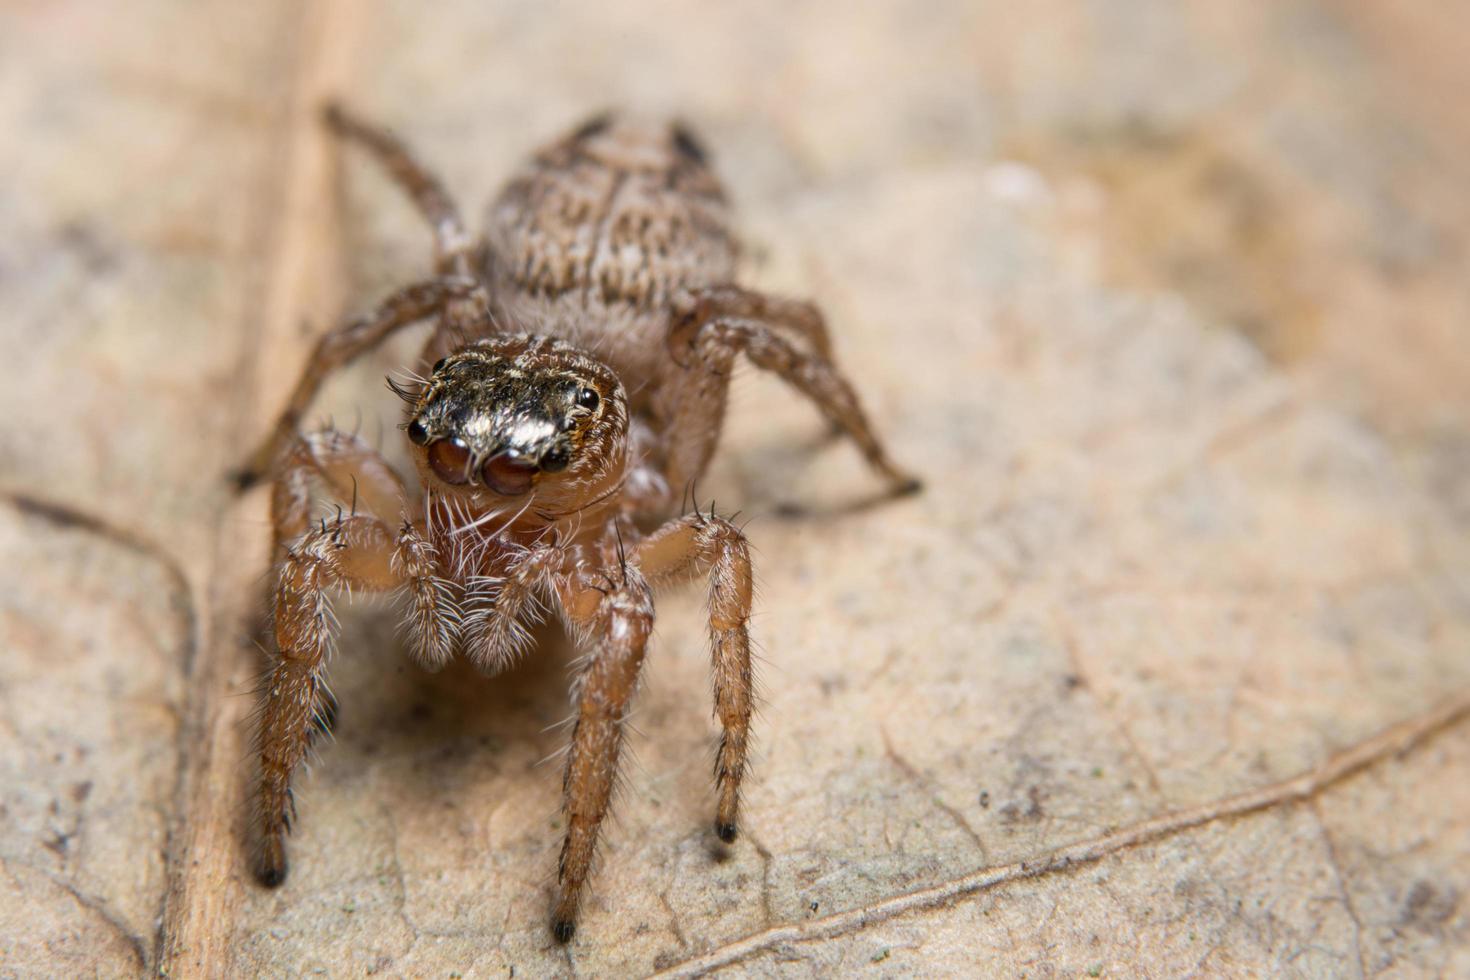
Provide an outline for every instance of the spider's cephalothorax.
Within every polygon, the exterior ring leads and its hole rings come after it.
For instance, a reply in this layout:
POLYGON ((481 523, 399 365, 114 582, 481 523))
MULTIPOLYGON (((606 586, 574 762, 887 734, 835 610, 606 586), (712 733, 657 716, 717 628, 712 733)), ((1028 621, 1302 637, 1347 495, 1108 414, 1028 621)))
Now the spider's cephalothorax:
POLYGON ((551 922, 556 939, 569 941, 617 771, 624 725, 653 625, 652 587, 707 569, 716 717, 722 730, 716 761, 716 836, 735 840, 753 697, 748 625, 752 582, 747 539, 730 521, 697 511, 665 521, 674 502, 705 469, 719 439, 733 363, 740 354, 804 393, 898 494, 918 484, 890 460, 833 357, 824 319, 813 305, 746 290, 733 282, 735 250, 721 189, 702 146, 684 126, 601 115, 545 149, 496 199, 485 236, 471 238, 443 187, 391 137, 332 108, 328 125, 373 151, 414 200, 435 231, 435 276, 396 291, 375 311, 322 338, 275 429, 249 462, 242 483, 273 473, 272 520, 280 559, 274 598, 275 657, 260 696, 257 876, 268 886, 285 881, 293 773, 332 712, 323 670, 336 635, 331 596, 339 589, 401 592, 414 654, 430 668, 461 652, 487 670, 498 669, 526 645, 525 618, 540 605, 552 609, 590 649, 574 691, 574 722, 564 781, 566 824, 551 922), (331 429, 302 434, 298 424, 326 375, 404 326, 430 317, 438 324, 425 349, 428 376, 393 388, 408 402, 403 426, 420 480, 414 491, 359 437, 331 429), (331 519, 313 520, 313 489, 342 501, 331 519))

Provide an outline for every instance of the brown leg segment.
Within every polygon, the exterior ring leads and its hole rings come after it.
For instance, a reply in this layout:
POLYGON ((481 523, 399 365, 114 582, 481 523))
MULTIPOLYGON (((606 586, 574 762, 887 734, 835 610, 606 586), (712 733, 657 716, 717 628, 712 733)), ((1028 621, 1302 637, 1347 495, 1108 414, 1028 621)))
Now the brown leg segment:
POLYGON ((261 766, 257 818, 261 844, 255 873, 262 883, 272 887, 283 882, 287 872, 285 839, 294 815, 290 783, 314 733, 327 725, 328 702, 323 672, 325 659, 335 639, 336 623, 331 607, 330 590, 340 584, 379 592, 397 584, 390 567, 394 539, 384 524, 374 517, 356 516, 318 525, 299 540, 281 564, 275 598, 276 661, 261 695, 257 740, 261 766))
MULTIPOLYGON (((365 511, 387 524, 407 510, 407 492, 400 478, 380 455, 358 436, 330 428, 295 437, 283 456, 282 467, 273 488, 272 518, 278 555, 309 526, 314 489, 323 487, 346 508, 351 517, 365 511)), ((412 521, 402 519, 391 556, 391 571, 406 588, 409 600, 404 622, 418 658, 427 668, 441 667, 451 656, 460 616, 449 585, 440 573, 437 551, 430 539, 412 521)))
POLYGON ((773 327, 789 330, 806 341, 818 356, 830 362, 834 361, 829 333, 824 316, 816 305, 810 302, 779 297, 754 291, 732 284, 697 289, 690 293, 688 309, 697 317, 705 321, 723 317, 758 321, 773 327))
POLYGON ((406 491, 401 480, 381 456, 357 435, 329 428, 294 436, 286 447, 272 494, 272 521, 277 547, 283 547, 307 530, 310 519, 313 491, 319 487, 325 488, 331 496, 349 505, 352 512, 365 511, 385 520, 393 519, 406 508, 406 491))
POLYGON ((273 521, 280 562, 274 604, 275 659, 260 699, 257 739, 261 767, 257 817, 260 845, 256 874, 268 886, 282 883, 287 869, 284 839, 295 813, 289 783, 313 736, 330 727, 335 705, 325 686, 323 670, 337 632, 330 594, 338 586, 378 592, 406 585, 410 599, 409 623, 420 658, 433 665, 449 658, 457 615, 438 572, 433 547, 413 523, 404 519, 395 535, 387 521, 404 513, 406 491, 387 463, 358 437, 329 429, 296 438, 289 448, 273 494, 273 521), (344 512, 313 525, 309 521, 312 493, 321 486, 345 502, 344 512))
POLYGON ((296 435, 301 418, 325 380, 331 373, 382 342, 395 331, 440 312, 452 300, 477 297, 479 302, 488 303, 480 286, 473 279, 446 279, 428 280, 403 288, 393 294, 370 315, 354 320, 323 336, 318 342, 299 379, 291 397, 270 435, 251 456, 236 478, 242 489, 250 486, 267 474, 288 442, 296 435))
POLYGON ((356 141, 372 154, 410 198, 434 231, 436 270, 443 274, 472 276, 473 256, 480 245, 468 236, 457 207, 437 177, 416 159, 404 144, 389 132, 359 119, 339 105, 331 104, 324 111, 324 121, 330 130, 342 138, 356 141))
POLYGON ((709 612, 715 710, 723 730, 715 767, 718 804, 715 826, 719 838, 729 844, 736 838, 740 788, 747 763, 750 724, 754 697, 748 626, 752 604, 752 576, 748 542, 743 533, 726 519, 695 513, 666 524, 638 546, 636 561, 654 585, 693 573, 698 567, 710 567, 709 612))
POLYGON ((682 488, 702 473, 717 442, 722 424, 732 366, 737 354, 744 353, 755 366, 772 371, 809 398, 834 425, 853 440, 872 468, 887 480, 896 494, 914 492, 921 483, 894 463, 873 430, 850 383, 827 358, 794 345, 782 330, 763 320, 725 316, 712 306, 696 310, 676 323, 669 336, 673 363, 655 407, 670 437, 666 452, 666 475, 671 489, 682 488))
MULTIPOLYGON (((576 717, 564 781, 565 808, 568 827, 558 865, 558 893, 552 916, 552 932, 558 942, 567 942, 574 936, 577 909, 593 860, 600 827, 609 807, 616 777, 625 716, 636 688, 648 638, 653 626, 653 605, 650 589, 636 568, 625 566, 610 573, 614 578, 588 622, 599 638, 576 690, 576 717)), ((563 606, 570 611, 582 605, 579 597, 563 595, 563 606)))

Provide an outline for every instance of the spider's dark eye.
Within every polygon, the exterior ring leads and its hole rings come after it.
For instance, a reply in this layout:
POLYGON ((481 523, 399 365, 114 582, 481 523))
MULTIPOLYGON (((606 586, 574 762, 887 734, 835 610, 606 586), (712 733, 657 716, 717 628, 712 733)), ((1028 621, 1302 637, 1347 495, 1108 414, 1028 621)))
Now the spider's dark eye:
POLYGON ((462 485, 468 482, 470 476, 468 469, 471 456, 468 448, 451 439, 441 439, 431 446, 428 453, 428 461, 435 474, 446 483, 454 485, 462 485))
POLYGON ((431 374, 437 374, 444 368, 448 361, 448 357, 443 357, 434 363, 431 369, 431 374))
POLYGON ((486 461, 481 470, 481 478, 488 489, 505 496, 517 496, 530 490, 537 470, 535 463, 502 454, 493 457, 486 461))
POLYGON ((428 432, 422 421, 418 419, 414 419, 407 427, 407 435, 412 442, 417 445, 424 445, 428 439, 428 432))
POLYGON ((590 388, 583 388, 579 390, 576 399, 576 404, 583 409, 592 410, 596 409, 600 403, 600 397, 596 391, 590 388))

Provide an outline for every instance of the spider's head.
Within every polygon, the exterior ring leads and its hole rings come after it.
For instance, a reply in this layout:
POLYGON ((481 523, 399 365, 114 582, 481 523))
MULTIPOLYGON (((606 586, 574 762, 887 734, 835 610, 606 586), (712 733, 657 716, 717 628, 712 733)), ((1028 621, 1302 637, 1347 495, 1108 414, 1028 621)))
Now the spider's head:
POLYGON ((472 497, 484 507, 529 494, 567 496, 599 487, 622 475, 629 413, 622 385, 607 365, 558 340, 523 335, 486 340, 460 349, 435 364, 430 377, 413 399, 403 427, 416 447, 415 460, 428 485, 447 486, 472 497))

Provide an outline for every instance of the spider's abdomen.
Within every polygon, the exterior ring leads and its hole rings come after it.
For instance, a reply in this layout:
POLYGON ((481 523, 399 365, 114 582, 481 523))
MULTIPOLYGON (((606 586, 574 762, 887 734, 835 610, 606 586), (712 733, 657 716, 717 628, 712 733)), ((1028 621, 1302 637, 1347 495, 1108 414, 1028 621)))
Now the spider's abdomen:
POLYGON ((569 136, 541 152, 524 172, 512 179, 490 208, 488 228, 495 293, 506 314, 533 329, 552 331, 587 349, 607 352, 639 374, 643 357, 659 353, 669 305, 679 289, 728 282, 733 278, 736 247, 729 229, 725 196, 698 143, 684 126, 604 116, 591 120, 569 136))

